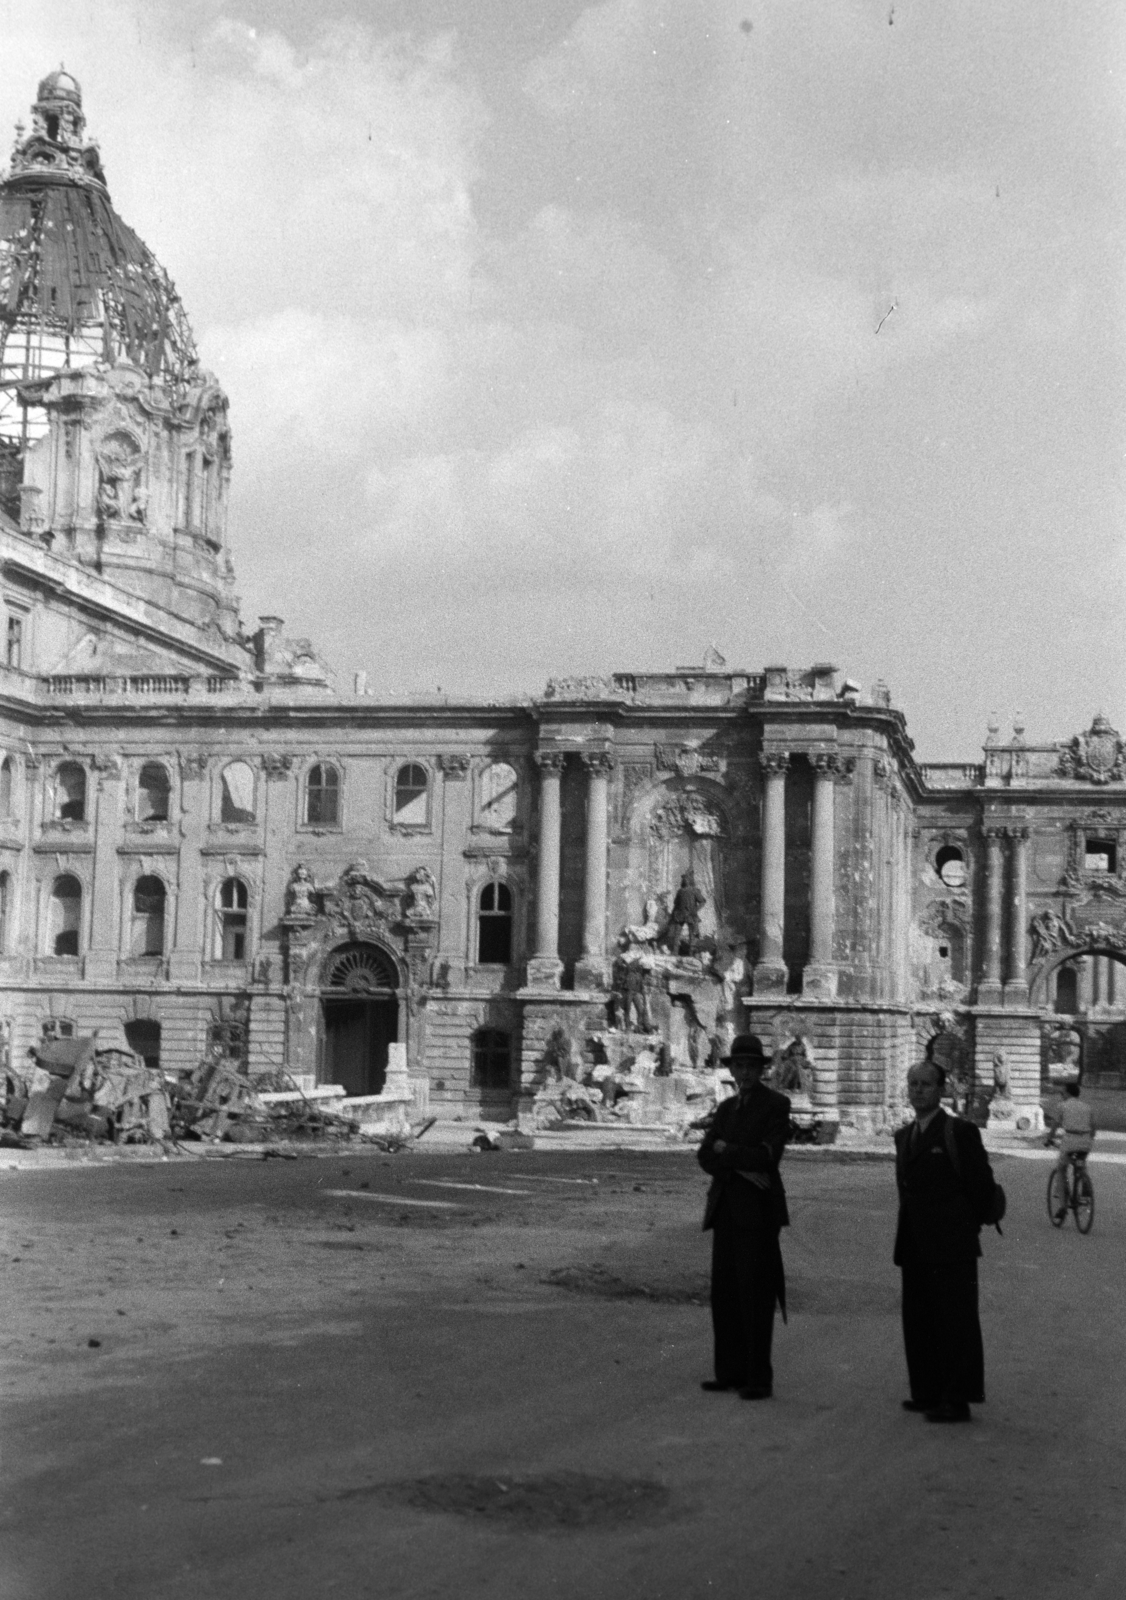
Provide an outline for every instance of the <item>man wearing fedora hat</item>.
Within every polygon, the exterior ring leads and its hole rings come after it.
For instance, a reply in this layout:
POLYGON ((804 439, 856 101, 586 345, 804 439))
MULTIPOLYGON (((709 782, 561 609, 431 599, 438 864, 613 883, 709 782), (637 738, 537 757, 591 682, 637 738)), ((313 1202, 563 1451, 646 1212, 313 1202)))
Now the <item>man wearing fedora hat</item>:
POLYGON ((707 1391, 737 1390, 742 1399, 769 1399, 774 1384, 771 1357, 775 1304, 780 1305, 785 1318, 785 1285, 778 1233, 790 1222, 778 1165, 790 1132, 790 1100, 761 1082, 770 1061, 758 1036, 744 1033, 734 1038, 729 1054, 721 1059, 736 1081, 737 1094, 719 1103, 701 1144, 697 1159, 712 1179, 702 1226, 713 1233, 711 1302, 714 1336, 715 1377, 701 1385, 707 1391))

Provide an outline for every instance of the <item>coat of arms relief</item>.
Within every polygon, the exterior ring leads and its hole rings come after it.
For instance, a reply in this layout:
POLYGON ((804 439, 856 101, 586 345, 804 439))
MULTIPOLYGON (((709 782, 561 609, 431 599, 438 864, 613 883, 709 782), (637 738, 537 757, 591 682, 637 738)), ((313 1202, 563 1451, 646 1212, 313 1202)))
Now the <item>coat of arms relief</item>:
POLYGON ((1095 717, 1089 730, 1076 736, 1061 750, 1056 770, 1061 777, 1083 780, 1097 784, 1104 784, 1126 778, 1126 749, 1120 736, 1104 715, 1100 714, 1095 717))

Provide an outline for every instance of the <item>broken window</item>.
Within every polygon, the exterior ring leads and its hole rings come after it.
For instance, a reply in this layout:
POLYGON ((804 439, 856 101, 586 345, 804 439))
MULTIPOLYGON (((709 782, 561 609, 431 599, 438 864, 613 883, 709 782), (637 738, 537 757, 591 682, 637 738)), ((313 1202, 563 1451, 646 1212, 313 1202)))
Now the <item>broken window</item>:
POLYGON ((220 888, 218 898, 218 940, 217 959, 226 962, 243 962, 246 958, 246 950, 248 915, 248 888, 239 878, 231 877, 224 881, 220 888))
POLYGON ((163 881, 154 875, 145 875, 136 880, 133 896, 132 941, 131 946, 132 954, 137 957, 160 956, 164 950, 166 891, 163 881))
POLYGON ((157 1021, 149 1019, 138 1019, 125 1024, 124 1030, 127 1044, 132 1051, 144 1060, 145 1066, 153 1070, 160 1070, 161 1024, 157 1021))
POLYGON ((511 1085, 512 1055, 510 1035, 500 1030, 484 1028, 474 1032, 472 1043, 471 1087, 482 1089, 509 1089, 511 1085))
POLYGON ((397 825, 409 827, 425 827, 428 816, 428 775, 426 769, 417 763, 408 763, 399 769, 395 780, 393 818, 397 825))
POLYGON ((23 617, 14 613, 9 613, 7 623, 6 656, 7 665, 18 670, 22 667, 23 632, 23 617))
POLYGON ((1108 873, 1115 873, 1117 869, 1117 841, 1110 839, 1087 837, 1085 841, 1084 858, 1084 869, 1089 872, 1108 873))
POLYGON ((966 882, 967 874, 964 852, 959 847, 952 845, 945 845, 937 853, 935 860, 935 868, 941 880, 948 888, 961 888, 966 882))
POLYGON ((213 1059, 245 1064, 248 1053, 248 1030, 245 1022, 233 1020, 213 1021, 209 1026, 208 1035, 208 1055, 213 1059))
POLYGON ((12 790, 13 770, 11 757, 5 757, 0 764, 0 818, 6 819, 12 815, 12 790))
POLYGON ((84 821, 86 813, 86 773, 82 766, 74 762, 64 762, 57 769, 55 779, 55 816, 57 820, 84 821))
POLYGON ((73 1021, 63 1019, 54 1018, 44 1021, 41 1025, 41 1037, 44 1042, 65 1038, 71 1038, 75 1036, 75 1025, 73 1021))
POLYGON ((518 795, 518 783, 516 771, 508 763, 491 763, 481 774, 481 819, 484 826, 499 832, 510 832, 515 821, 518 795))
POLYGON ((507 885, 494 881, 485 885, 480 895, 478 922, 478 964, 508 965, 512 958, 512 895, 507 885))
POLYGON ((160 763, 146 763, 139 774, 137 797, 137 821, 155 822, 168 820, 170 807, 170 780, 166 769, 160 763))
POLYGON ((245 762, 237 761, 229 764, 223 771, 221 777, 221 796, 220 821, 227 823, 246 823, 255 821, 255 776, 252 768, 245 762))
POLYGON ((317 764, 311 768, 307 777, 305 819, 308 825, 336 826, 339 821, 340 777, 337 769, 329 764, 317 764))
POLYGON ((63 874, 54 881, 49 901, 47 925, 47 953, 56 956, 77 956, 80 952, 80 927, 82 903, 82 887, 78 879, 70 874, 63 874))
POLYGON ((9 921, 11 909, 11 876, 9 872, 4 871, 0 873, 0 955, 8 954, 9 930, 9 921))

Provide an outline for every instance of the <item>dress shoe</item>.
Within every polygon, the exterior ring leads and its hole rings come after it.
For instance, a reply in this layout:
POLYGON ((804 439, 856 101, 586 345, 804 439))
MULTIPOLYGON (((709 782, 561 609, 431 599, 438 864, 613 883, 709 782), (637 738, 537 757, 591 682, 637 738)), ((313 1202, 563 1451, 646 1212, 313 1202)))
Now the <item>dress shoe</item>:
POLYGON ((930 1401, 920 1401, 912 1399, 906 1399, 901 1402, 902 1409, 908 1412, 917 1413, 924 1413, 936 1408, 938 1402, 930 1401))
POLYGON ((718 1380, 705 1380, 701 1382, 700 1387, 703 1391, 710 1392, 727 1392, 738 1387, 736 1384, 730 1384, 722 1382, 718 1380))
POLYGON ((744 1400, 763 1400, 772 1397, 772 1388, 743 1387, 739 1389, 739 1397, 744 1400))
POLYGON ((970 1408, 967 1402, 941 1404, 925 1412, 925 1419, 932 1423, 949 1423, 968 1422, 972 1420, 970 1408))

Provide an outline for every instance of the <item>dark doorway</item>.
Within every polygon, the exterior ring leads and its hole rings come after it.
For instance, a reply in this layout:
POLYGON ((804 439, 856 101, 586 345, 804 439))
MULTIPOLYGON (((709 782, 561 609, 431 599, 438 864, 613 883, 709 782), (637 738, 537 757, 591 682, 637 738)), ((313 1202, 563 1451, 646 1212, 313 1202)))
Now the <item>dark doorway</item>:
POLYGON ((360 1096, 380 1093, 384 1085, 388 1059, 388 1045, 397 1039, 398 1005, 394 999, 357 999, 325 997, 322 1002, 324 1022, 323 1082, 342 1085, 349 1096, 360 1096))
POLYGON ((132 1051, 143 1058, 146 1066, 159 1071, 161 1047, 161 1024, 153 1020, 141 1019, 126 1023, 124 1029, 127 1043, 132 1051))

